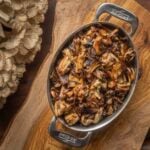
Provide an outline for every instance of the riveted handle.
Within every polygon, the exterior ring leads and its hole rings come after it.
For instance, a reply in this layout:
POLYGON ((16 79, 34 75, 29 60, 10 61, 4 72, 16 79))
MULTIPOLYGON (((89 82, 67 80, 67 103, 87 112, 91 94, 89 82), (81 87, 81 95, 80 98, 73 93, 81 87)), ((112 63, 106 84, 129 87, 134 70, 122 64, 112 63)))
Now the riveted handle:
POLYGON ((138 19, 134 14, 127 10, 117 5, 110 3, 103 3, 103 4, 99 6, 96 12, 96 15, 94 21, 98 21, 99 18, 102 13, 106 13, 105 12, 110 14, 115 17, 125 21, 129 23, 131 26, 131 32, 128 34, 131 36, 133 36, 136 31, 138 27, 138 19))
POLYGON ((92 133, 91 132, 87 132, 85 136, 81 138, 78 138, 68 133, 65 133, 57 130, 56 127, 56 117, 53 117, 50 124, 49 128, 49 132, 52 137, 61 142, 74 147, 82 147, 89 143, 89 141, 91 137, 92 133))

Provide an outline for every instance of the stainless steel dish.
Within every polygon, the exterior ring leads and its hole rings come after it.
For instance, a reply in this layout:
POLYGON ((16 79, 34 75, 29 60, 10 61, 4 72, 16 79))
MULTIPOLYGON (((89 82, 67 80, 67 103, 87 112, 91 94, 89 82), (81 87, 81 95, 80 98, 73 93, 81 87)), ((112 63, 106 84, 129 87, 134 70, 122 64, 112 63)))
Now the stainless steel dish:
MULTIPOLYGON (((120 29, 119 30, 119 34, 121 34, 127 37, 130 45, 135 51, 136 52, 136 56, 134 64, 135 65, 136 77, 130 89, 129 93, 126 97, 121 107, 114 113, 111 116, 107 117, 101 121, 97 124, 86 127, 80 125, 68 126, 63 119, 59 117, 57 118, 56 119, 55 114, 51 121, 49 128, 49 131, 50 135, 61 142, 65 143, 72 146, 80 147, 85 145, 88 143, 93 132, 97 130, 102 130, 108 126, 112 121, 116 119, 125 108, 129 102, 130 101, 135 89, 138 78, 139 72, 139 67, 138 60, 137 51, 136 51, 131 39, 131 35, 132 37, 136 31, 138 27, 138 18, 133 14, 127 10, 118 6, 114 4, 108 3, 104 3, 98 7, 94 21, 81 27, 70 35, 62 44, 57 51, 55 56, 52 61, 49 72, 50 75, 53 70, 55 63, 60 55, 60 53, 63 49, 70 41, 76 34, 90 26, 95 25, 99 25, 101 24, 111 29, 116 28, 120 29), (98 21, 100 15, 105 12, 111 14, 111 15, 116 17, 127 22, 131 25, 131 29, 132 29, 130 33, 128 33, 123 29, 111 23, 98 21), (80 132, 85 132, 85 136, 81 138, 76 137, 67 133, 64 133, 56 129, 56 120, 58 120, 69 129, 80 132)), ((48 92, 48 97, 51 108, 54 114, 53 102, 52 104, 52 98, 49 91, 51 86, 49 82, 49 77, 48 79, 48 83, 47 88, 48 92)))

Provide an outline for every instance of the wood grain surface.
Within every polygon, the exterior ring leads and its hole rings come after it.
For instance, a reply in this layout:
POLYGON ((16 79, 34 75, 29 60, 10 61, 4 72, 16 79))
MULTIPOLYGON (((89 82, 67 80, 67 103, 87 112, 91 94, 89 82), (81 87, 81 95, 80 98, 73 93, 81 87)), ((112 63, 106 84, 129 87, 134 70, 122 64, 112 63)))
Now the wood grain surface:
MULTIPOLYGON (((73 149, 69 147, 58 142, 49 136, 47 128, 49 124, 52 117, 52 113, 49 107, 47 96, 46 88, 48 72, 49 66, 54 55, 58 47, 62 43, 69 33, 75 30, 82 25, 83 25, 92 21, 94 17, 96 9, 103 1, 97 0, 58 0, 56 5, 54 26, 52 35, 53 39, 52 41, 51 48, 45 47, 46 55, 42 59, 40 67, 37 72, 33 83, 28 94, 27 94, 25 102, 14 118, 12 123, 0 147, 1 150, 19 150, 23 149, 28 150, 43 150, 47 149, 54 150, 73 149)), ((93 137, 89 145, 88 145, 83 149, 92 150, 134 150, 139 150, 143 142, 145 136, 150 125, 150 85, 149 87, 150 79, 150 60, 150 44, 149 37, 150 33, 149 28, 150 28, 150 24, 149 20, 150 16, 149 12, 137 3, 135 1, 127 0, 117 1, 119 0, 107 0, 107 2, 113 2, 122 6, 130 10, 135 13, 138 17, 140 22, 138 30, 133 38, 134 43, 136 46, 139 53, 140 64, 143 70, 142 78, 139 81, 134 95, 130 103, 123 113, 117 119, 105 132, 101 133, 96 133, 93 137)), ((103 16, 100 20, 110 20, 110 22, 114 23, 123 27, 124 28, 129 28, 126 24, 121 21, 117 19, 103 16)), ((50 35, 51 28, 47 26, 45 36, 47 39, 50 35)))
POLYGON ((149 11, 150 11, 150 1, 148 0, 136 0, 139 4, 140 2, 140 6, 141 5, 149 11))

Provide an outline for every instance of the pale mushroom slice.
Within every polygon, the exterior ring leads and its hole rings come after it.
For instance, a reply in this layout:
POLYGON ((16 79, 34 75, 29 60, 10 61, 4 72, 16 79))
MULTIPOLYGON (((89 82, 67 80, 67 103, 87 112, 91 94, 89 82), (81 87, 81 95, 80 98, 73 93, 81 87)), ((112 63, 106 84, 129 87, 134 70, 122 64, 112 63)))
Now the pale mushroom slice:
POLYGON ((102 43, 106 46, 111 46, 112 45, 112 41, 110 37, 107 37, 102 39, 102 43))
POLYGON ((129 90, 131 83, 126 80, 126 77, 122 76, 124 77, 120 77, 118 80, 116 88, 117 86, 117 90, 127 92, 129 90))
POLYGON ((90 86, 90 89, 93 90, 101 87, 102 83, 99 79, 97 79, 93 81, 92 82, 90 86))
POLYGON ((68 79, 69 83, 68 84, 69 87, 74 87, 78 85, 82 85, 83 83, 83 79, 79 77, 75 76, 71 74, 69 74, 68 79))
POLYGON ((81 121, 80 119, 81 122, 84 126, 88 126, 92 124, 96 124, 102 119, 103 109, 102 107, 97 111, 98 112, 93 115, 94 114, 86 114, 81 116, 81 121))
POLYGON ((82 47, 80 50, 80 54, 75 58, 74 62, 75 68, 75 72, 78 73, 82 70, 84 63, 86 51, 86 49, 82 47))
POLYGON ((93 46, 95 50, 97 55, 100 55, 102 51, 100 48, 101 40, 102 42, 102 38, 103 37, 99 36, 94 40, 93 46))
POLYGON ((87 126, 93 123, 93 119, 89 117, 91 116, 87 114, 86 115, 82 115, 81 118, 80 122, 85 126, 87 126))
POLYGON ((69 68, 71 64, 71 60, 68 56, 64 56, 64 57, 60 62, 58 68, 58 72, 63 75, 64 74, 66 73, 71 69, 69 68))
POLYGON ((107 31, 104 29, 100 29, 99 32, 101 36, 106 37, 108 35, 108 31, 107 31))
POLYGON ((135 57, 135 51, 131 48, 127 49, 127 50, 124 55, 124 58, 127 62, 131 62, 135 57))
POLYGON ((64 55, 62 59, 61 60, 58 65, 57 70, 59 73, 59 74, 63 75, 69 71, 70 70, 70 66, 72 62, 73 59, 71 51, 69 49, 65 49, 64 51, 64 55))
POLYGON ((128 68, 130 67, 127 68, 127 73, 128 81, 131 82, 135 79, 135 74, 136 76, 134 68, 130 68, 132 67, 128 68))
POLYGON ((93 123, 96 124, 102 119, 103 109, 101 106, 98 111, 95 115, 94 118, 93 123))
POLYGON ((58 100, 60 101, 56 101, 54 105, 54 111, 56 116, 60 116, 66 113, 70 110, 70 105, 68 104, 64 101, 62 100, 58 100))
POLYGON ((77 113, 72 113, 65 115, 65 120, 67 123, 67 124, 71 126, 75 124, 79 121, 79 117, 77 113))
POLYGON ((109 105, 107 108, 107 115, 109 116, 113 114, 114 110, 112 106, 113 105, 109 105))
POLYGON ((110 32, 108 36, 110 37, 114 36, 118 33, 119 29, 113 29, 115 30, 111 31, 111 34, 110 32))
POLYGON ((101 58, 101 62, 102 62, 104 66, 112 66, 115 62, 119 62, 118 56, 117 58, 113 53, 109 52, 107 52, 103 54, 101 58))
POLYGON ((113 80, 117 80, 117 79, 121 74, 123 70, 122 71, 122 67, 121 63, 118 62, 118 63, 113 64, 112 67, 111 71, 108 71, 108 73, 113 80))
POLYGON ((7 20, 8 22, 10 18, 9 15, 8 15, 4 12, 1 10, 0 11, 0 18, 7 22, 7 20))
POLYGON ((115 88, 117 83, 115 82, 117 81, 112 80, 108 82, 108 88, 113 89, 115 88))

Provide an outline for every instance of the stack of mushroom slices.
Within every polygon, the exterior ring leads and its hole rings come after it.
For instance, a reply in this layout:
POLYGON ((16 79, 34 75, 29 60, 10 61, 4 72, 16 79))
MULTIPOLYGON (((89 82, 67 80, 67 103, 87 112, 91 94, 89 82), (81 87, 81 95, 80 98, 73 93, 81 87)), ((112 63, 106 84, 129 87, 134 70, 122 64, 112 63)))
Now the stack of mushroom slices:
POLYGON ((19 81, 22 77, 24 72, 26 71, 25 66, 27 63, 31 63, 39 50, 40 50, 41 46, 42 38, 41 40, 42 30, 39 24, 44 21, 44 15, 47 9, 48 5, 47 0, 0 0, 0 108, 2 108, 8 96, 16 91, 17 87, 18 87, 19 81))
POLYGON ((103 26, 93 26, 84 31, 83 31, 74 37, 69 45, 63 50, 60 58, 56 64, 55 68, 50 76, 50 80, 51 86, 50 92, 53 99, 54 109, 56 116, 61 116, 65 120, 68 125, 74 125, 78 123, 84 126, 86 126, 99 123, 102 119, 113 114, 122 104, 127 94, 130 89, 131 85, 135 78, 135 67, 134 69, 135 52, 129 45, 127 37, 122 37, 119 33, 118 29, 111 30, 103 26))

